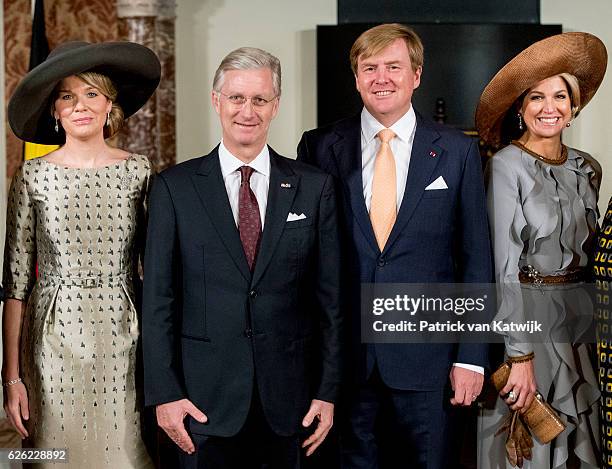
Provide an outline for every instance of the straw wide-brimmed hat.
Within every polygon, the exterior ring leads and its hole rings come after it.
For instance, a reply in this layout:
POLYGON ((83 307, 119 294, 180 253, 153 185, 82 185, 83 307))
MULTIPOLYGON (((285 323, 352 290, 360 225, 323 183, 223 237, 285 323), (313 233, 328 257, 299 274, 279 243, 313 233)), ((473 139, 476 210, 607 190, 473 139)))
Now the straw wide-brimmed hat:
POLYGON ((592 98, 603 80, 607 64, 607 51, 602 41, 592 34, 581 32, 567 32, 538 41, 521 52, 511 60, 496 74, 483 91, 476 112, 476 127, 481 138, 487 143, 495 146, 500 144, 502 123, 508 111, 519 97, 527 90, 544 79, 563 73, 569 73, 575 76, 579 82, 581 107, 582 109, 592 98))
POLYGON ((88 71, 98 72, 107 76, 112 80, 118 92, 116 101, 121 107, 126 118, 138 111, 146 102, 156 89, 160 81, 161 69, 159 59, 153 51, 142 45, 130 42, 115 42, 93 43, 75 41, 61 44, 51 52, 45 61, 30 71, 20 82, 10 100, 8 107, 8 121, 16 136, 23 140, 43 144, 63 144, 65 140, 64 131, 55 132, 54 128, 55 122, 50 111, 51 95, 59 82, 69 76, 88 71))

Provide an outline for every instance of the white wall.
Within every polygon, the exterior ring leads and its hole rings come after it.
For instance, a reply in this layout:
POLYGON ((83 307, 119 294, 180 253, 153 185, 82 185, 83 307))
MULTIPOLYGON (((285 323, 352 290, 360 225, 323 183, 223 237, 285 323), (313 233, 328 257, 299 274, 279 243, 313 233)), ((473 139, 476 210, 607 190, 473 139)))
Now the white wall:
MULTIPOLYGON (((261 47, 279 56, 283 67, 283 93, 280 112, 272 126, 270 141, 279 152, 291 157, 303 130, 314 127, 316 123, 316 24, 336 24, 336 0, 186 0, 178 0, 176 29, 177 93, 177 144, 178 162, 207 152, 218 142, 220 131, 217 117, 210 104, 210 92, 213 72, 224 55, 235 48, 246 45, 261 47)), ((565 136, 566 143, 589 152, 599 159, 604 167, 604 179, 601 198, 606 204, 612 193, 612 91, 612 71, 609 71, 598 93, 565 136)), ((612 55, 612 29, 608 26, 612 17, 612 0, 589 0, 585 3, 572 0, 541 0, 541 17, 544 24, 562 24, 565 31, 588 31, 600 37, 612 55)), ((0 194, 6 193, 5 176, 4 110, 0 107, 0 194)), ((4 216, 4 198, 0 196, 0 222, 4 216)), ((0 77, 3 83, 3 55, 0 59, 0 77)), ((0 86, 0 98, 3 102, 4 88, 0 86)), ((3 239, 4 222, 0 226, 1 239, 3 239)), ((0 20, 0 33, 3 24, 0 20)))
MULTIPOLYGON (((599 90, 595 96, 573 124, 571 128, 564 132, 564 142, 570 146, 586 151, 598 159, 603 168, 603 178, 600 194, 599 206, 601 215, 605 214, 608 201, 612 195, 612 66, 609 62, 607 73, 599 90)), ((541 23, 546 24, 562 24, 564 31, 582 31, 589 32, 599 37, 605 45, 612 60, 612 29, 609 24, 612 19, 612 0, 589 0, 585 2, 578 2, 574 0, 541 0, 541 23)))
MULTIPOLYGON (((210 92, 213 73, 223 56, 235 48, 246 45, 261 47, 278 56, 283 66, 283 91, 280 112, 271 128, 270 142, 277 151, 288 156, 294 156, 296 145, 303 131, 316 125, 316 40, 315 30, 317 24, 336 24, 336 0, 178 0, 177 17, 177 139, 178 161, 205 154, 219 141, 220 131, 217 117, 210 104, 210 92)), ((564 139, 567 144, 591 153, 603 164, 604 176, 600 198, 600 210, 603 214, 612 192, 612 71, 609 70, 599 92, 570 129, 565 132, 564 139)), ((562 24, 565 31, 588 31, 600 37, 612 55, 612 29, 608 26, 612 18, 612 0, 589 0, 583 3, 572 0, 541 0, 541 19, 543 24, 562 24)))
POLYGON ((221 134, 218 118, 210 103, 210 93, 213 75, 221 59, 230 51, 241 46, 255 46, 269 51, 280 59, 282 67, 282 97, 280 103, 280 111, 272 125, 269 142, 278 152, 287 156, 294 156, 297 143, 304 129, 314 128, 316 121, 316 52, 315 30, 317 24, 336 24, 336 0, 178 0, 176 29, 177 93, 177 160, 181 161, 208 153, 219 141, 221 134))

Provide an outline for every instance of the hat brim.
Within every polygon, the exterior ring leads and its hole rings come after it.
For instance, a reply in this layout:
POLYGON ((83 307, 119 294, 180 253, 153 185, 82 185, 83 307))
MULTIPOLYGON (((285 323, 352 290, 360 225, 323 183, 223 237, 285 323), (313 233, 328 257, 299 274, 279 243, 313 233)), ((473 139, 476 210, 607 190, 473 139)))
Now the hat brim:
POLYGON ((63 78, 87 71, 94 71, 108 76, 113 82, 118 92, 116 101, 121 107, 126 118, 138 111, 148 100, 159 84, 161 73, 160 63, 155 53, 148 48, 139 44, 128 42, 110 42, 93 44, 82 42, 51 55, 45 61, 30 71, 20 82, 10 100, 8 107, 8 121, 16 136, 23 140, 43 144, 63 144, 65 139, 63 132, 58 133, 53 130, 55 124, 50 112, 50 102, 54 89, 63 78))
POLYGON ((518 54, 499 71, 485 88, 480 98, 475 119, 480 138, 490 145, 497 146, 501 143, 501 134, 502 124, 506 114, 518 98, 526 91, 544 79, 564 73, 569 73, 575 76, 579 83, 581 99, 580 107, 584 108, 594 95, 601 83, 605 74, 607 63, 607 51, 602 41, 592 34, 581 32, 567 32, 540 40, 518 54))

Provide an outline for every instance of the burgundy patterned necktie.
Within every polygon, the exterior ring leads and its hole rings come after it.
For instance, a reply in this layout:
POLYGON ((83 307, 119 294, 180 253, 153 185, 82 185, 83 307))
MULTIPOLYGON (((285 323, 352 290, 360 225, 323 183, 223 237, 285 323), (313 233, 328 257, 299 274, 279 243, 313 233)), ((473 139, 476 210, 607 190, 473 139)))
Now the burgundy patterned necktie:
POLYGON ((239 192, 239 205, 238 226, 240 237, 250 270, 253 271, 261 237, 261 219, 257 200, 250 186, 250 178, 254 171, 253 167, 245 166, 240 167, 241 181, 239 192))

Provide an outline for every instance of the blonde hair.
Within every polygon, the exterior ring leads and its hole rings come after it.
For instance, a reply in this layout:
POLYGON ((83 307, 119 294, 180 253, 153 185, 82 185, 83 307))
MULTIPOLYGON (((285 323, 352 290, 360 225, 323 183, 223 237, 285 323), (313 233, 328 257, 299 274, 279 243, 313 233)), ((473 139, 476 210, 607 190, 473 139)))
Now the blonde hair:
POLYGON ((124 114, 122 108, 116 101, 118 93, 114 84, 108 76, 96 72, 87 71, 75 75, 84 82, 97 89, 108 99, 112 102, 112 107, 107 120, 108 124, 104 126, 104 138, 109 138, 116 134, 122 126, 124 121, 124 114))
POLYGON ((570 95, 571 107, 572 118, 577 117, 581 109, 581 96, 579 82, 577 78, 573 75, 569 73, 565 72, 558 75, 566 84, 568 91, 570 95))
POLYGON ((354 43, 350 51, 349 57, 353 73, 357 76, 357 66, 359 58, 366 59, 379 53, 391 44, 398 39, 402 39, 406 44, 408 50, 412 68, 414 72, 424 64, 424 48, 420 38, 411 28, 397 23, 383 24, 369 29, 360 35, 354 43))
MULTIPOLYGON (((124 121, 124 114, 122 108, 116 101, 118 93, 115 86, 110 78, 105 75, 95 72, 83 72, 75 75, 75 76, 90 86, 95 87, 103 95, 113 103, 108 118, 108 125, 105 124, 103 131, 104 138, 109 138, 116 134, 122 126, 124 121)), ((53 118, 55 112, 54 97, 50 103, 50 111, 53 118)), ((51 96, 57 97, 60 85, 59 82, 51 96)))

